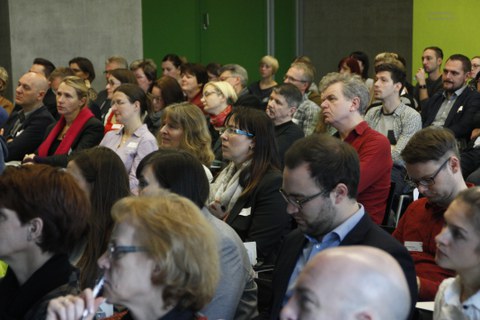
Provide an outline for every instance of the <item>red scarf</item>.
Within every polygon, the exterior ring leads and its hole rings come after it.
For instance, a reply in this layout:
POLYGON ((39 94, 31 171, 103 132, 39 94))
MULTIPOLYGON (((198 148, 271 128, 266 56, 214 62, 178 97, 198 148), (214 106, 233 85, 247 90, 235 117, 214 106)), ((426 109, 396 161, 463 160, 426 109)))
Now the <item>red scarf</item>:
POLYGON ((210 115, 210 123, 216 128, 224 127, 225 120, 227 116, 231 113, 232 109, 232 105, 228 105, 222 112, 217 115, 210 115))
MULTIPOLYGON (((68 154, 74 141, 82 130, 85 124, 90 118, 94 117, 93 113, 90 110, 86 105, 81 110, 77 116, 72 123, 70 127, 67 131, 60 144, 55 151, 54 155, 64 154, 68 154)), ((63 115, 43 142, 38 149, 38 156, 43 157, 48 156, 48 152, 53 142, 59 135, 67 123, 63 115)))

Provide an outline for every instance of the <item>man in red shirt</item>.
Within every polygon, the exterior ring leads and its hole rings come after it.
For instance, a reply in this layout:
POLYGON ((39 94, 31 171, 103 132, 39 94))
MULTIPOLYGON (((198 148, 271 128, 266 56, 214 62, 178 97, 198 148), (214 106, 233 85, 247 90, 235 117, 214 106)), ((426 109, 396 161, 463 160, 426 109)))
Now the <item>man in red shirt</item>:
POLYGON ((454 275, 453 271, 441 268, 435 262, 435 254, 436 250, 435 237, 442 230, 444 223, 444 212, 459 192, 467 188, 461 173, 459 153, 456 139, 450 130, 439 127, 427 127, 414 135, 403 150, 401 155, 406 164, 406 168, 410 179, 418 188, 420 193, 425 197, 411 203, 400 220, 397 228, 392 235, 403 243, 409 251, 414 261, 417 275, 417 281, 419 292, 419 301, 433 301, 441 280, 454 275))
POLYGON ((375 223, 381 224, 385 214, 386 202, 390 188, 390 178, 392 166, 392 160, 389 141, 385 136, 369 127, 362 116, 369 101, 369 91, 364 82, 358 77, 350 75, 337 73, 329 73, 320 81, 320 92, 322 92, 322 112, 326 123, 334 127, 338 132, 339 138, 348 143, 357 151, 360 159, 360 178, 357 201, 364 205, 366 211, 375 223))

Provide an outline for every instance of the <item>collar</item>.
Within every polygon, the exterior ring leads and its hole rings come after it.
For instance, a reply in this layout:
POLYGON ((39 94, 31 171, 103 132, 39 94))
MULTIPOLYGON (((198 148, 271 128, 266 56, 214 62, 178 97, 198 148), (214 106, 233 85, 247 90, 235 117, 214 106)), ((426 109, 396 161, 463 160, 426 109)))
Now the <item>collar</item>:
MULTIPOLYGON (((144 131, 144 127, 146 127, 146 124, 143 124, 135 130, 132 134, 132 136, 140 137, 142 132, 144 131)), ((122 127, 121 129, 113 131, 116 135, 120 136, 123 135, 125 129, 122 127)))
POLYGON ((402 102, 400 102, 400 104, 396 107, 392 113, 384 113, 383 104, 380 108, 379 111, 381 115, 387 116, 392 115, 396 117, 400 116, 404 111, 407 106, 402 102))
POLYGON ((290 120, 288 121, 283 123, 275 126, 275 129, 280 129, 288 126, 294 123, 292 122, 294 121, 290 120))
POLYGON ((460 277, 457 275, 447 288, 445 290, 444 297, 446 305, 465 306, 471 306, 477 308, 480 306, 480 292, 477 292, 462 303, 460 302, 461 288, 461 284, 460 277))
POLYGON ((338 226, 331 231, 324 235, 321 242, 311 236, 304 234, 308 241, 314 244, 318 244, 330 241, 337 239, 341 243, 344 239, 350 232, 358 223, 365 214, 365 210, 362 204, 358 203, 359 209, 350 217, 338 226))
MULTIPOLYGON (((452 96, 452 98, 456 98, 462 94, 467 87, 466 83, 465 85, 460 88, 456 90, 452 96)), ((444 98, 447 98, 447 95, 445 91, 444 90, 442 94, 444 98)))

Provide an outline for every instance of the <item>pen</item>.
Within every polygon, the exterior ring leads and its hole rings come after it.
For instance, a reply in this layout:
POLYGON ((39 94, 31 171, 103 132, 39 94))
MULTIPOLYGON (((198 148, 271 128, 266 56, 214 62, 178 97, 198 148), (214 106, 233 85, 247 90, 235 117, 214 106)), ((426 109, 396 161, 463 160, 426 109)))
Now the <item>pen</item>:
MULTIPOLYGON (((103 286, 105 279, 103 275, 93 289, 93 297, 95 300, 99 294, 103 286)), ((81 320, 85 320, 88 315, 89 315, 89 310, 87 309, 85 309, 82 315, 82 316, 81 320)))

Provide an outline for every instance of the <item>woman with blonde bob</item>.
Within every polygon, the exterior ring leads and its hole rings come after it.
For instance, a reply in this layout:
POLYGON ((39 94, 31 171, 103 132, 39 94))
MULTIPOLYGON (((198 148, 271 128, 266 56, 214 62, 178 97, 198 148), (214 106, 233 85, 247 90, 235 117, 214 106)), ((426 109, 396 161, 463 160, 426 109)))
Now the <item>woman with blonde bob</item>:
POLYGON ((267 55, 262 57, 259 63, 259 71, 261 78, 260 80, 251 84, 248 89, 251 93, 259 98, 263 107, 266 107, 271 93, 273 89, 278 83, 275 81, 274 76, 279 68, 279 64, 278 60, 274 56, 267 55))
POLYGON ((210 122, 217 131, 223 128, 226 117, 231 113, 232 106, 238 99, 237 95, 231 84, 225 81, 219 81, 217 82, 210 82, 205 85, 203 89, 203 96, 202 101, 205 106, 204 111, 210 115, 210 122))
POLYGON ((184 150, 196 157, 206 168, 207 175, 210 181, 212 178, 209 168, 214 158, 214 155, 211 148, 211 138, 204 115, 198 107, 188 102, 169 105, 165 110, 163 118, 163 124, 159 132, 158 141, 160 146, 184 150))
MULTIPOLYGON (((109 303, 125 306, 127 310, 119 314, 114 315, 115 319, 201 319, 198 311, 210 301, 215 291, 219 274, 219 261, 214 231, 195 204, 183 197, 165 192, 160 192, 153 197, 127 197, 116 203, 112 209, 112 215, 115 221, 115 225, 107 251, 98 259, 98 264, 105 272, 104 296, 109 303)), ((80 319, 85 309, 89 311, 89 316, 85 319, 93 319, 95 302, 90 289, 86 289, 81 296, 67 296, 50 301, 47 319, 80 319)))

